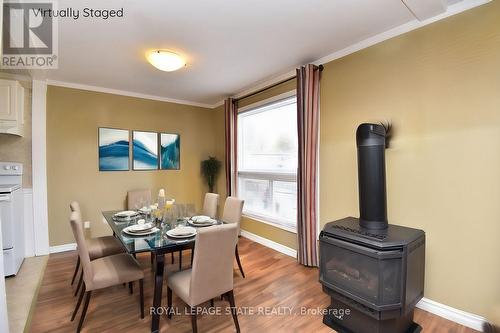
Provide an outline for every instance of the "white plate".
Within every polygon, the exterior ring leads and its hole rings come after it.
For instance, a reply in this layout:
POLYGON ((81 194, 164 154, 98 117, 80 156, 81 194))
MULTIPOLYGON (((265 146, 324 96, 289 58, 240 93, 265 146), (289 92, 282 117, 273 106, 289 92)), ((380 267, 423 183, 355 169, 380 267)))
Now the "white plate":
POLYGON ((217 222, 218 221, 212 219, 208 221, 203 223, 198 223, 194 221, 188 220, 188 223, 191 225, 198 227, 202 227, 215 225, 217 222))
POLYGON ((174 229, 172 229, 167 231, 167 235, 170 237, 175 238, 188 238, 192 237, 196 235, 196 229, 192 227, 178 227, 174 229))
POLYGON ((129 226, 127 230, 130 230, 134 232, 145 231, 153 228, 153 225, 150 223, 146 223, 142 224, 137 224, 129 226))
POLYGON ((147 230, 143 232, 133 232, 129 231, 132 226, 131 226, 124 228, 122 231, 127 234, 129 235, 136 236, 142 236, 151 234, 155 233, 160 230, 158 228, 154 228, 149 230, 147 230))
POLYGON ((135 211, 123 211, 115 214, 114 217, 123 218, 130 217, 138 215, 139 214, 135 211))
POLYGON ((116 222, 129 222, 134 218, 136 217, 123 217, 113 216, 112 219, 116 222))
POLYGON ((208 216, 201 215, 199 216, 194 216, 190 219, 194 222, 198 222, 202 223, 203 222, 207 222, 211 220, 212 219, 208 216))

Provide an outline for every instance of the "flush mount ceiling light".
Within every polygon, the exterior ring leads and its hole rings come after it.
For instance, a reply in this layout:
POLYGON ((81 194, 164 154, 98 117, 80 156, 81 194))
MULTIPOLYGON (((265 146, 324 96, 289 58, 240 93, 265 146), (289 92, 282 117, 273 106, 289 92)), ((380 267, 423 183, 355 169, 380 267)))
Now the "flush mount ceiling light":
POLYGON ((169 72, 177 70, 185 66, 186 62, 181 56, 175 53, 170 51, 160 50, 156 50, 149 52, 146 56, 149 62, 155 67, 160 70, 169 72))

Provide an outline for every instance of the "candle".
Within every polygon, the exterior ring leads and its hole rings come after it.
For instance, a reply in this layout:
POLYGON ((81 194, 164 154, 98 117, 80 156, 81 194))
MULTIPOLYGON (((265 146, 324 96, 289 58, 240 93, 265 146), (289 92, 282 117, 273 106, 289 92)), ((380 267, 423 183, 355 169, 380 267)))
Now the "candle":
POLYGON ((159 191, 158 198, 158 207, 159 209, 163 209, 165 205, 165 191, 164 189, 160 189, 159 191))

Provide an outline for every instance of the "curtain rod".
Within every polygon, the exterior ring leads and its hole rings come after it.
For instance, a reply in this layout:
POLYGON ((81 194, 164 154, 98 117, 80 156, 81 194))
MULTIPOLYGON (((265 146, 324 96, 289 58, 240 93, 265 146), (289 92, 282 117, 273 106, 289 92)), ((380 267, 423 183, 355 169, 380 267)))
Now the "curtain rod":
MULTIPOLYGON (((280 85, 295 79, 296 77, 296 75, 293 76, 288 78, 280 81, 271 85, 265 87, 253 92, 243 96, 234 99, 236 102, 249 97, 259 94, 265 91, 273 88, 280 85)), ((323 65, 319 65, 318 67, 320 71, 322 71, 324 67, 323 65)))

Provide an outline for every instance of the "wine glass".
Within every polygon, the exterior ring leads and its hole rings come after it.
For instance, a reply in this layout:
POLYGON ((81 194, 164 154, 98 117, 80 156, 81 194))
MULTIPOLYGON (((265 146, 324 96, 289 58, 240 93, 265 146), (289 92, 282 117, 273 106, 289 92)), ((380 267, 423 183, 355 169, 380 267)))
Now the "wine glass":
POLYGON ((186 217, 190 218, 196 215, 196 210, 194 204, 186 204, 185 207, 186 217))

